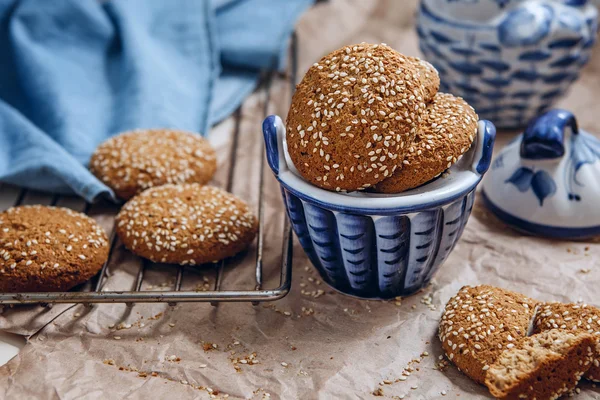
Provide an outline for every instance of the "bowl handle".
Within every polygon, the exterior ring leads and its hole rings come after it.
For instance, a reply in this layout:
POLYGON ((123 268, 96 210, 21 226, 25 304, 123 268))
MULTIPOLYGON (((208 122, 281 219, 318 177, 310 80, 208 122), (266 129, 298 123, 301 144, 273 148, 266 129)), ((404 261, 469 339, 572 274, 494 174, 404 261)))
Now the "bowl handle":
POLYGON ((483 120, 478 123, 478 130, 477 147, 473 165, 472 166, 472 170, 479 175, 483 175, 489 168, 491 161, 496 134, 496 127, 489 121, 483 120))
POLYGON ((275 115, 271 115, 265 119, 262 126, 268 164, 276 177, 279 175, 280 169, 280 157, 279 140, 278 136, 284 132, 280 132, 283 125, 281 118, 275 115))

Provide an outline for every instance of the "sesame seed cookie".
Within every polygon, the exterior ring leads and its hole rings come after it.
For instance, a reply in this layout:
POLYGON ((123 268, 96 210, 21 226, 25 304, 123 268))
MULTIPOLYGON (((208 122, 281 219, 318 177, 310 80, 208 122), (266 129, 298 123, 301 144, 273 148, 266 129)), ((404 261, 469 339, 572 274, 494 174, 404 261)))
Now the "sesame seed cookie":
MULTIPOLYGON (((534 332, 537 333, 552 329, 560 329, 567 330, 571 332, 586 332, 594 336, 600 346, 600 309, 586 304, 566 304, 553 302, 555 303, 545 303, 538 306, 534 324, 534 332)), ((593 361, 593 364, 584 377, 593 381, 600 382, 600 353, 598 353, 593 361)))
POLYGON ((515 400, 519 399, 540 400, 556 399, 574 389, 585 371, 590 367, 593 356, 594 337, 586 332, 572 333, 562 330, 550 330, 526 338, 516 347, 502 353, 488 371, 485 383, 493 396, 500 399, 515 400))
POLYGON ((197 184, 169 185, 148 189, 128 201, 117 216, 117 234, 127 248, 139 256, 158 262, 186 265, 196 265, 220 260, 234 255, 247 247, 255 237, 258 226, 257 219, 246 203, 233 195, 218 188, 197 184))
POLYGON ((406 57, 415 64, 419 71, 421 78, 421 82, 423 86, 424 90, 424 100, 428 103, 432 101, 438 92, 440 85, 440 81, 439 74, 437 70, 433 65, 428 62, 417 57, 410 57, 406 57))
POLYGON ((386 45, 375 45, 363 43, 344 47, 331 53, 310 68, 296 89, 288 115, 286 139, 289 155, 299 173, 309 182, 324 189, 340 191, 352 191, 365 189, 381 181, 392 174, 405 155, 408 147, 419 130, 422 114, 425 107, 423 89, 417 66, 412 61, 386 45))
POLYGON ((107 260, 109 251, 106 233, 94 220, 83 214, 68 209, 44 206, 19 206, 0 213, 0 292, 12 293, 17 292, 65 291, 88 280, 96 274, 107 260))
POLYGON ((174 130, 160 129, 138 130, 123 133, 113 137, 102 143, 93 154, 90 161, 90 171, 108 186, 114 190, 119 198, 128 199, 148 188, 166 184, 195 183, 205 184, 211 180, 216 170, 216 156, 214 150, 208 141, 197 134, 174 130))
POLYGON ((465 286, 446 304, 439 327, 439 336, 444 350, 449 359, 464 373, 479 383, 483 383, 487 371, 502 351, 512 348, 527 335, 529 325, 536 303, 535 301, 521 294, 486 285, 474 286, 476 287, 465 286))
POLYGON ((414 141, 408 148, 408 153, 393 175, 375 186, 374 190, 381 193, 397 193, 417 187, 430 181, 441 174, 459 160, 462 156, 472 146, 478 127, 478 117, 472 107, 461 98, 445 93, 438 93, 427 107, 425 111, 421 128, 414 141))

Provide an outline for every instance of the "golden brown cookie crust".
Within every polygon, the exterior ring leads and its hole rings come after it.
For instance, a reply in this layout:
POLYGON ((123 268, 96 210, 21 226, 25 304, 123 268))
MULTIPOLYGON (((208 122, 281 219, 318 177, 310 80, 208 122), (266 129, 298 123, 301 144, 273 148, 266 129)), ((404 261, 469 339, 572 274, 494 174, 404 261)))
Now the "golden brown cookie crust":
POLYGON ((216 156, 214 150, 208 141, 197 134, 182 131, 163 129, 154 129, 150 130, 137 130, 123 133, 113 137, 102 143, 93 154, 90 163, 90 171, 108 186, 114 190, 119 198, 128 199, 148 188, 166 184, 195 183, 205 184, 211 180, 216 170, 216 156))
POLYGON ((419 130, 424 106, 423 90, 418 69, 408 58, 385 45, 363 44, 344 47, 331 53, 310 68, 296 89, 288 115, 286 140, 290 156, 299 173, 309 182, 324 189, 340 191, 352 191, 364 189, 381 181, 392 174, 399 162, 404 158, 407 148, 419 130))
MULTIPOLYGON (((574 303, 568 304, 553 302, 551 303, 544 303, 538 306, 534 324, 534 333, 538 333, 553 329, 562 329, 574 333, 581 332, 585 332, 594 336, 600 346, 600 309, 596 307, 585 304, 574 303)), ((584 377, 592 381, 600 382, 600 352, 594 358, 592 367, 586 373, 584 377)))
POLYGON ((93 219, 69 209, 44 206, 19 206, 0 213, 0 292, 30 292, 65 291, 88 280, 96 274, 107 260, 109 251, 106 233, 93 219))
POLYGON ((438 93, 431 103, 427 105, 420 131, 412 144, 408 147, 408 153, 393 175, 375 186, 374 190, 381 193, 397 193, 417 187, 430 181, 442 173, 460 159, 464 153, 468 150, 476 137, 478 117, 473 108, 461 98, 446 93, 438 93))
POLYGON ((586 370, 590 367, 593 356, 593 347, 595 343, 593 336, 585 332, 571 333, 567 331, 555 329, 536 334, 521 341, 515 348, 504 351, 490 368, 487 374, 485 382, 493 396, 500 399, 509 400, 544 400, 555 399, 573 390, 586 370))
POLYGON ((440 80, 438 72, 433 65, 428 62, 417 57, 408 57, 408 59, 412 61, 418 69, 421 77, 421 82, 423 86, 424 90, 424 100, 428 103, 432 101, 438 92, 440 85, 440 80))
POLYGON ((258 226, 257 219, 245 202, 231 194, 215 187, 196 184, 166 185, 150 189, 134 197, 125 204, 116 219, 118 236, 129 250, 142 257, 158 262, 186 265, 196 265, 220 260, 234 255, 246 248, 255 237, 258 226))
POLYGON ((502 351, 512 348, 523 338, 527 335, 529 325, 536 303, 535 301, 521 294, 486 285, 474 286, 476 287, 464 286, 446 305, 439 327, 439 337, 447 357, 464 373, 477 382, 484 383, 486 372, 502 351))

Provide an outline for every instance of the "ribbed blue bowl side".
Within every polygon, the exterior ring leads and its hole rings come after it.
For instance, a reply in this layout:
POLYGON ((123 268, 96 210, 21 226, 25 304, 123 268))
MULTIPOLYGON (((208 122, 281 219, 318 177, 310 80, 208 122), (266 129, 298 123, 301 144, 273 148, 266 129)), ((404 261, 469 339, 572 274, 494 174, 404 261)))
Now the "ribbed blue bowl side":
POLYGON ((457 240, 461 237, 464 230, 467 222, 472 211, 475 199, 475 191, 471 191, 466 197, 465 205, 465 209, 461 223, 460 229, 456 235, 456 238, 455 245, 457 240))
POLYGON ((422 288, 427 272, 432 268, 438 248, 441 232, 440 227, 443 216, 443 212, 442 207, 409 215, 411 225, 410 236, 410 246, 407 272, 404 281, 404 294, 410 294, 422 288))
POLYGON ((330 211, 303 201, 306 223, 312 242, 313 247, 322 267, 321 273, 326 275, 328 281, 335 287, 342 288, 346 291, 349 285, 348 277, 344 268, 344 263, 340 253, 340 246, 335 215, 330 211))
POLYGON ((300 243, 313 265, 318 269, 322 269, 319 259, 315 252, 307 225, 303 207, 301 200, 296 197, 282 188, 282 195, 292 227, 300 243))
POLYGON ((376 218, 375 223, 376 234, 377 260, 374 262, 379 266, 378 271, 378 288, 381 293, 381 297, 393 297, 399 295, 399 291, 403 288, 403 280, 407 270, 410 235, 410 222, 408 217, 404 216, 393 216, 376 218))
POLYGON ((294 231, 306 253, 325 281, 341 292, 365 298, 391 298, 396 296, 412 294, 427 285, 435 272, 446 259, 462 233, 473 206, 474 191, 450 204, 414 213, 395 216, 372 216, 330 211, 298 198, 285 190, 281 190, 294 231))
POLYGON ((447 258, 461 236, 473 205, 474 193, 473 191, 466 196, 448 205, 443 207, 443 219, 441 229, 439 248, 434 261, 424 280, 425 285, 430 281, 435 273, 447 258))
POLYGON ((339 246, 341 253, 341 257, 346 270, 350 288, 354 291, 367 294, 377 285, 377 258, 373 255, 374 243, 374 228, 373 219, 369 216, 365 216, 342 213, 336 213, 339 246))

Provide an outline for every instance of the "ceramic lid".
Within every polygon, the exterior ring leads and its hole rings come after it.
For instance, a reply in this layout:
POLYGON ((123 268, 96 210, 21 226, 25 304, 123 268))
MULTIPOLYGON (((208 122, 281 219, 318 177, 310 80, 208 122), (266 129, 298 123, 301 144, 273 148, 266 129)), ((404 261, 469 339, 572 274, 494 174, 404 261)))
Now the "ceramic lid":
POLYGON ((574 115, 567 110, 555 109, 547 112, 531 122, 525 131, 505 147, 496 157, 489 172, 484 180, 483 187, 484 197, 487 205, 496 215, 510 225, 522 230, 535 234, 552 237, 572 238, 585 237, 600 234, 600 140, 591 134, 579 129, 574 115))

